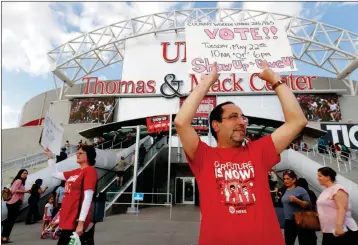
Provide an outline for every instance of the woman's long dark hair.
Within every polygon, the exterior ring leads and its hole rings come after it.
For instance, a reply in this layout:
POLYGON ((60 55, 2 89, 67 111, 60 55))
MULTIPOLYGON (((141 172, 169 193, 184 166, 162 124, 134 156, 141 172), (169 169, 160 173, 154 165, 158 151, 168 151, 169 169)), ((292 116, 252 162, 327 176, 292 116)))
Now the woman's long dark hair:
POLYGON ((16 176, 11 183, 11 185, 18 179, 22 180, 22 184, 25 185, 26 179, 22 179, 21 176, 25 171, 28 172, 26 169, 23 169, 19 170, 19 171, 16 176))

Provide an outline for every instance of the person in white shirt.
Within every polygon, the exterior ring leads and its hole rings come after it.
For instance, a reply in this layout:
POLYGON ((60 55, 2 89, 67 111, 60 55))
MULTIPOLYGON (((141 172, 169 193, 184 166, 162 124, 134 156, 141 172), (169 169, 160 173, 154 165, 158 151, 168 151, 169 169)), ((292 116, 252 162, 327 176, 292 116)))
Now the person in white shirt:
POLYGON ((53 205, 54 201, 54 197, 52 196, 51 196, 48 201, 46 205, 45 204, 44 213, 42 227, 42 235, 44 232, 45 227, 49 224, 49 223, 52 219, 53 205))
POLYGON ((105 111, 103 115, 104 117, 104 118, 105 123, 108 119, 108 118, 111 114, 112 108, 112 104, 111 106, 110 102, 107 102, 107 105, 105 107, 105 111))
POLYGON ((337 102, 336 104, 334 100, 331 100, 331 103, 329 103, 330 108, 329 111, 328 111, 332 119, 332 121, 336 121, 337 114, 338 108, 337 102))

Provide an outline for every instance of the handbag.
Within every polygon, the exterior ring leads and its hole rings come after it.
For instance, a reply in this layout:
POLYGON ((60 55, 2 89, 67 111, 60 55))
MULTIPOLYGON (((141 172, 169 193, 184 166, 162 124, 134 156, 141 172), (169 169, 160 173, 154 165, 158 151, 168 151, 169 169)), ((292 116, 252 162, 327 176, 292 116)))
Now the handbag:
POLYGON ((295 222, 297 226, 301 228, 315 231, 319 231, 321 230, 320 223, 318 215, 315 211, 311 210, 302 210, 294 213, 295 222))
POLYGON ((2 191, 2 199, 5 201, 9 201, 12 197, 13 194, 12 193, 10 188, 4 187, 4 189, 2 191))

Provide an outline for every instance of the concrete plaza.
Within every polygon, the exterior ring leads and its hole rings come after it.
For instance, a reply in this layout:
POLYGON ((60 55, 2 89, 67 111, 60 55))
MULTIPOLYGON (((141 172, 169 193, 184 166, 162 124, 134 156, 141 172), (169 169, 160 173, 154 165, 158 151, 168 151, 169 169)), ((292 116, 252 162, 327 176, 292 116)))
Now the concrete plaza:
MULTIPOLYGON (((170 216, 169 207, 154 207, 142 209, 138 216, 125 214, 106 217, 104 222, 97 224, 95 238, 96 245, 140 245, 144 244, 149 245, 192 245, 197 244, 200 221, 200 213, 198 208, 193 206, 177 206, 173 207, 171 221, 170 216)), ((40 245, 51 244, 55 245, 56 241, 49 238, 43 241, 40 236, 41 223, 27 226, 22 223, 17 223, 14 227, 11 237, 15 245, 40 245)), ((317 231, 318 240, 317 244, 321 244, 321 235, 317 231)))

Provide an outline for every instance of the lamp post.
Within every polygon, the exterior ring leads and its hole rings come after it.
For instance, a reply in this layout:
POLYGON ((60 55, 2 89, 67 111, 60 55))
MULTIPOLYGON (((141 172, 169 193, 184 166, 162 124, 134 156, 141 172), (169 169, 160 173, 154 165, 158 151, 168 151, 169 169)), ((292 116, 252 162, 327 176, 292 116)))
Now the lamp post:
POLYGON ((134 196, 135 191, 136 193, 137 175, 138 157, 139 151, 140 133, 140 129, 144 127, 146 127, 142 125, 137 125, 139 126, 132 126, 120 127, 123 129, 136 129, 136 139, 135 154, 134 169, 133 173, 132 192, 131 206, 132 207, 128 208, 127 212, 136 212, 134 196))
POLYGON ((170 187, 170 183, 171 165, 171 154, 172 136, 172 114, 170 114, 169 121, 169 139, 168 146, 169 144, 168 153, 168 165, 167 182, 167 203, 171 202, 170 201, 169 199, 170 187))

